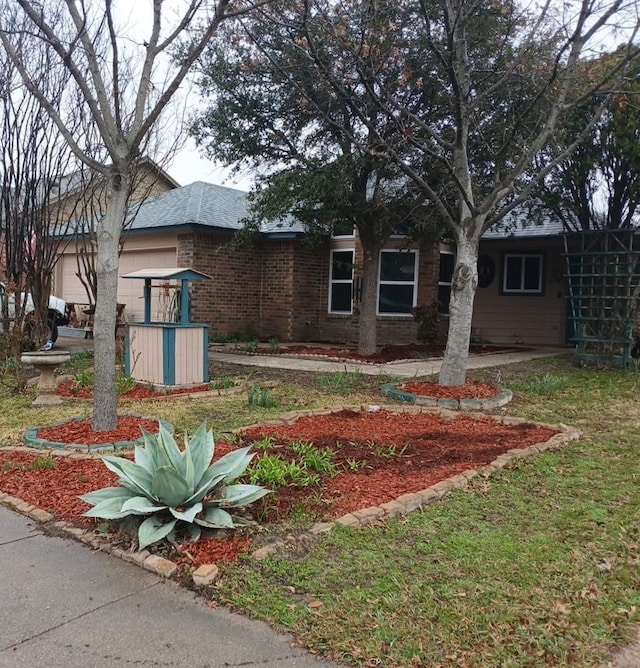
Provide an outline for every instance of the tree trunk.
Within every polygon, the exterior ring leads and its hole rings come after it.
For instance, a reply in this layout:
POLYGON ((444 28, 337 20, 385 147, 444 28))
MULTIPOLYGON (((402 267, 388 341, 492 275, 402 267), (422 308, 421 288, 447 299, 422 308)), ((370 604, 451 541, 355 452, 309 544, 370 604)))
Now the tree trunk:
POLYGON ((99 221, 97 229, 97 294, 94 323, 94 371, 95 375, 93 429, 98 432, 117 428, 116 357, 116 348, 115 337, 119 252, 120 235, 126 210, 129 191, 129 175, 114 171, 109 175, 110 186, 105 216, 99 221))
MULTIPOLYGON (((451 289, 449 323, 448 335, 444 358, 439 377, 439 385, 452 386, 464 384, 466 379, 466 366, 470 341, 474 299, 477 286, 477 267, 479 235, 475 233, 470 234, 464 226, 457 236, 457 252, 456 265, 453 276, 451 289)), ((471 229, 475 229, 476 225, 470 225, 471 229)))
POLYGON ((378 271, 378 262, 379 248, 365 248, 363 243, 362 293, 361 297, 358 342, 358 352, 362 355, 374 355, 377 351, 377 318, 376 314, 378 271))

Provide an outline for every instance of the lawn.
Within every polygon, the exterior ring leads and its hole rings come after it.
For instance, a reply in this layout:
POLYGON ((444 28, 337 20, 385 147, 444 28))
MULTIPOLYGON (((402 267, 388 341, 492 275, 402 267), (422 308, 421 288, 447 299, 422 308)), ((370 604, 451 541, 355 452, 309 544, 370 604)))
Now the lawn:
MULTIPOLYGON (((631 639, 640 606, 640 511, 638 443, 640 428, 637 372, 576 369, 568 358, 552 358, 468 373, 470 379, 502 384, 514 390, 515 398, 505 411, 537 421, 568 424, 582 430, 584 438, 561 451, 545 454, 483 479, 420 512, 367 529, 336 529, 305 551, 297 550, 260 561, 249 558, 224 568, 222 580, 205 595, 291 632, 310 650, 344 663, 365 666, 600 666, 610 649, 631 639)), ((291 409, 380 402, 379 386, 389 378, 351 374, 315 374, 214 363, 212 374, 270 387, 275 407, 249 406, 245 394, 205 401, 127 402, 127 411, 156 415, 174 423, 178 431, 192 431, 204 419, 219 432, 268 419, 291 409)), ((85 403, 39 412, 29 407, 29 397, 4 397, 0 425, 0 444, 17 444, 25 428, 80 414, 89 408, 85 403)), ((298 527, 286 528, 294 535, 298 527)))

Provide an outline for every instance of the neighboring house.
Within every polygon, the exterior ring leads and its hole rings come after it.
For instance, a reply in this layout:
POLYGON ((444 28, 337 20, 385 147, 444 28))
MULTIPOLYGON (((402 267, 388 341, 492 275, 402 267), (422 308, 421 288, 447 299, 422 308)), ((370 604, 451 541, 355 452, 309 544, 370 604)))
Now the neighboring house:
MULTIPOLYGON (((140 208, 126 236, 120 260, 119 275, 145 268, 178 267, 195 269, 213 278, 192 286, 192 321, 208 324, 212 333, 250 332, 264 339, 351 342, 357 340, 361 253, 356 237, 352 234, 324 239, 313 247, 306 242, 303 226, 295 222, 262 225, 257 243, 242 250, 224 248, 233 233, 242 227, 242 220, 247 214, 247 193, 199 181, 149 199, 140 208)), ((434 304, 438 293, 438 251, 432 246, 407 248, 405 237, 392 237, 380 255, 381 276, 378 288, 378 338, 379 344, 415 342, 417 326, 411 311, 416 304, 434 304)), ((74 249, 69 245, 59 262, 56 277, 56 289, 70 301, 79 298, 81 290, 75 271, 74 249)), ((125 304, 126 318, 132 322, 143 318, 142 286, 139 281, 120 279, 118 301, 125 304)), ((165 289, 154 291, 152 309, 154 319, 171 319, 174 286, 167 285, 165 289)))

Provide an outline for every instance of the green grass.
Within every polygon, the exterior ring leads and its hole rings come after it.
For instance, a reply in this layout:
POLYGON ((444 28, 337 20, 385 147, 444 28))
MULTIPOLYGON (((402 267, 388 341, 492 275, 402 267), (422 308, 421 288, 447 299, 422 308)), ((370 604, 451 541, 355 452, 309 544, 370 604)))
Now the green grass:
POLYGON ((216 593, 218 599, 290 631, 311 649, 352 665, 411 666, 600 666, 610 648, 630 638, 640 610, 640 509, 638 447, 640 440, 640 409, 637 405, 638 374, 618 371, 578 369, 559 359, 478 372, 478 379, 501 372, 522 386, 508 412, 543 421, 576 425, 584 432, 584 438, 563 451, 546 454, 476 484, 424 510, 374 528, 357 530, 337 529, 302 558, 271 557, 265 562, 246 561, 227 569, 216 593), (548 383, 551 376, 565 379, 560 383, 548 383))
MULTIPOLYGON (((302 644, 322 654, 356 666, 502 667, 602 666, 609 650, 630 640, 639 621, 640 604, 640 373, 576 368, 565 358, 552 358, 470 372, 469 378, 514 388, 515 398, 503 411, 540 422, 569 424, 583 431, 583 438, 565 449, 522 462, 487 479, 478 479, 469 487, 423 510, 372 528, 353 530, 339 528, 321 539, 305 554, 275 556, 260 562, 248 558, 225 568, 212 597, 295 634, 302 644)), ((240 426, 274 419, 288 410, 346 404, 382 403, 379 387, 389 379, 361 374, 317 374, 216 364, 216 373, 242 383, 266 385, 280 407, 249 406, 246 394, 203 400, 126 403, 126 411, 161 417, 175 424, 177 434, 192 433, 204 419, 218 436, 240 426)), ((24 428, 57 422, 90 409, 90 405, 68 404, 34 413, 27 395, 3 397, 3 411, 0 415, 0 444, 20 444, 24 428)), ((295 527, 304 528, 311 520, 302 512, 295 527)), ((278 530, 267 526, 265 533, 277 539, 278 530)))

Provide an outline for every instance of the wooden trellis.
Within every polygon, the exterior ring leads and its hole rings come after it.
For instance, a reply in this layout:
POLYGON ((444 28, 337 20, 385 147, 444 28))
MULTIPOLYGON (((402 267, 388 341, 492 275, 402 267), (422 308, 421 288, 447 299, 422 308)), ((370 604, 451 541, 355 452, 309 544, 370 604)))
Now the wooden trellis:
POLYGON ((631 360, 630 353, 633 345, 640 292, 640 249, 640 242, 634 229, 616 229, 610 230, 586 231, 565 235, 565 252, 569 291, 569 325, 572 330, 571 338, 576 344, 576 358, 580 361, 598 364, 614 364, 628 368, 631 360))

